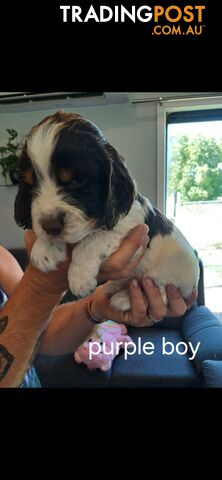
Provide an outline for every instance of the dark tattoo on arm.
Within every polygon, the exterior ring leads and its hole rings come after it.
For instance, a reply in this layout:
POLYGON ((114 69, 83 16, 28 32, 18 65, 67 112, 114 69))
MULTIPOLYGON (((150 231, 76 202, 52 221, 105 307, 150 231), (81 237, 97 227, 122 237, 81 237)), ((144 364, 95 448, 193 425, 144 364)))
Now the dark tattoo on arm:
MULTIPOLYGON (((14 356, 8 352, 6 348, 2 345, 0 345, 0 381, 4 378, 8 371, 10 367, 13 362, 14 358, 14 356)), ((8 317, 6 316, 1 319, 0 320, 0 334, 4 331, 8 323, 8 317)))
POLYGON ((4 378, 8 371, 10 367, 13 362, 14 358, 14 356, 8 352, 6 348, 2 345, 0 345, 0 381, 4 378))
MULTIPOLYGON (((14 360, 14 356, 2 345, 0 343, 0 381, 3 380, 11 366, 14 360)), ((37 341, 35 346, 34 346, 32 354, 29 362, 27 362, 27 369, 33 363, 37 353, 41 339, 42 334, 38 340, 37 341)), ((8 324, 8 316, 6 316, 0 319, 0 334, 4 331, 8 324)), ((23 379, 22 379, 18 386, 23 383, 23 379)))
POLYGON ((0 320, 0 334, 3 332, 6 327, 8 323, 8 317, 6 316, 1 319, 0 320))

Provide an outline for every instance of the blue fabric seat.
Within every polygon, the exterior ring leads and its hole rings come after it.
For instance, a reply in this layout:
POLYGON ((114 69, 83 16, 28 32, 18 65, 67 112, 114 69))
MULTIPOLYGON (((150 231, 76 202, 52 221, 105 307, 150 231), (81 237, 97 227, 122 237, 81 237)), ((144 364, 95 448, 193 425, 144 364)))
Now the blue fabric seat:
POLYGON ((204 360, 203 365, 203 369, 204 379, 205 381, 204 386, 209 387, 218 388, 222 388, 222 361, 214 360, 204 360))
POLYGON ((113 387, 129 387, 133 388, 137 387, 142 388, 147 387, 151 388, 190 387, 199 387, 201 383, 193 365, 189 360, 187 355, 178 355, 175 351, 170 355, 163 355, 163 342, 170 342, 175 345, 183 340, 180 331, 170 329, 144 328, 140 330, 130 328, 129 333, 135 343, 140 336, 144 345, 145 342, 152 342, 155 347, 153 354, 148 356, 143 353, 129 356, 124 360, 123 352, 118 360, 114 362, 110 386, 113 387))
POLYGON ((200 346, 193 361, 199 374, 202 374, 203 361, 208 360, 222 360, 222 324, 205 306, 195 306, 184 316, 181 326, 182 333, 186 342, 192 342, 193 345, 200 341, 200 346))
MULTIPOLYGON (((137 352, 124 358, 124 352, 120 353, 113 362, 112 367, 108 372, 94 371, 89 371, 84 365, 80 365, 75 362, 72 355, 54 357, 39 355, 36 360, 35 365, 43 387, 102 388, 197 388, 208 386, 203 367, 203 362, 210 359, 217 359, 222 364, 222 325, 216 317, 204 306, 195 305, 183 317, 172 319, 166 319, 157 326, 150 328, 137 328, 129 327, 128 332, 136 346, 140 340, 142 346, 147 342, 152 342, 155 348, 152 355, 146 355, 141 348, 141 353, 137 352), (179 343, 187 344, 191 342, 195 348, 199 341, 200 345, 193 360, 188 359, 192 357, 192 351, 188 350, 187 354, 182 354, 175 351, 170 355, 163 355, 163 342, 171 342, 174 348, 179 343)), ((164 349, 168 351, 168 346, 164 349)))

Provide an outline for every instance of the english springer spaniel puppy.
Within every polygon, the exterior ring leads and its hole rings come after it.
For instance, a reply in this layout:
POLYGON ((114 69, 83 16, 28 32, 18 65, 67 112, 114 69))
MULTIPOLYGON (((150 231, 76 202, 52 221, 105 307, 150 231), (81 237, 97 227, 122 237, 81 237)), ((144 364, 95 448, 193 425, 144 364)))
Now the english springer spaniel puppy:
MULTIPOLYGON (((15 219, 18 225, 24 228, 33 228, 38 238, 32 249, 31 259, 34 265, 44 272, 55 270, 59 262, 65 260, 67 252, 67 244, 76 244, 73 248, 73 256, 68 273, 69 287, 76 296, 85 296, 96 288, 98 272, 103 261, 113 253, 130 230, 138 224, 143 223, 148 224, 150 241, 145 254, 131 276, 140 279, 150 277, 160 289, 165 301, 165 286, 172 283, 179 288, 184 298, 188 297, 198 284, 199 274, 199 264, 195 252, 178 228, 159 211, 151 205, 150 201, 139 193, 123 159, 95 125, 77 114, 59 111, 45 118, 28 133, 20 160, 20 181, 15 203, 15 219)), ((114 307, 121 310, 130 309, 130 299, 126 281, 114 281, 109 288, 113 294, 111 302, 114 307)))

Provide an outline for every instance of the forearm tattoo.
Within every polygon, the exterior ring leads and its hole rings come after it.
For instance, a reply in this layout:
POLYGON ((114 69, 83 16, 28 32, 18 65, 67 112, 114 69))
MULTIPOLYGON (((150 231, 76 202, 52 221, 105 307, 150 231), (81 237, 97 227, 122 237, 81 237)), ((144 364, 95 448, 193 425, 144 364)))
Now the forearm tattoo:
MULTIPOLYGON (((14 359, 14 356, 10 353, 7 350, 4 346, 0 344, 0 381, 4 378, 12 364, 14 359)), ((6 316, 1 319, 0 320, 0 334, 4 331, 8 323, 8 317, 6 316)))
POLYGON ((0 320, 0 334, 4 331, 8 323, 8 317, 6 316, 1 319, 0 320))
POLYGON ((6 348, 2 345, 0 345, 0 381, 4 378, 8 371, 10 367, 13 362, 14 358, 14 356, 8 352, 6 348))

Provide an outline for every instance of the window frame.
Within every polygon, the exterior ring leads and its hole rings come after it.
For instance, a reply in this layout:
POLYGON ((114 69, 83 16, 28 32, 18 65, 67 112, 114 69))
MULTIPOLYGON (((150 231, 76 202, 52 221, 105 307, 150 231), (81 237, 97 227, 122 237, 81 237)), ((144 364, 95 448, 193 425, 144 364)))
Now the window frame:
POLYGON ((167 174, 167 115, 173 112, 177 112, 197 110, 210 110, 222 108, 222 97, 214 98, 212 92, 212 97, 198 99, 194 99, 174 100, 160 101, 157 105, 157 208, 166 214, 167 174))

